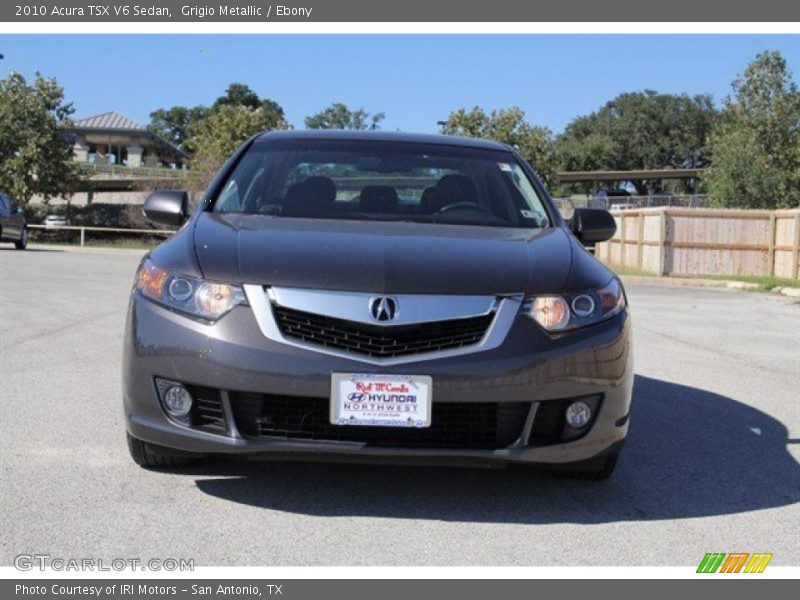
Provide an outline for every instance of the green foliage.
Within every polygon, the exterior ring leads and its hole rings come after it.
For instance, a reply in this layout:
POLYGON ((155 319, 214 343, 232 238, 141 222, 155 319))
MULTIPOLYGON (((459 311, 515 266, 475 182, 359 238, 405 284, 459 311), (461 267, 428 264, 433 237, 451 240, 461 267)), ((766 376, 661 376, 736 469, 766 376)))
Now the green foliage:
POLYGON ((383 112, 371 114, 362 109, 351 110, 343 103, 333 103, 332 105, 320 112, 305 118, 305 126, 309 129, 367 130, 375 130, 380 129, 380 122, 384 120, 385 116, 383 112))
MULTIPOLYGON (((161 108, 150 113, 151 120, 148 129, 157 135, 188 152, 195 152, 202 149, 198 147, 198 141, 192 139, 196 135, 198 124, 220 110, 238 107, 243 107, 252 111, 258 111, 258 114, 253 116, 253 120, 264 124, 263 130, 283 129, 287 128, 283 107, 273 100, 261 98, 245 84, 231 83, 223 95, 217 98, 211 107, 199 105, 191 108, 177 105, 167 109, 161 108)), ((240 143, 244 142, 250 135, 240 139, 240 143)))
MULTIPOLYGON (((646 91, 621 94, 594 113, 574 119, 557 141, 559 168, 566 171, 662 169, 673 168, 703 168, 709 163, 709 153, 705 142, 718 117, 710 95, 697 96, 661 94, 646 89, 646 91)), ((633 181, 640 194, 660 191, 657 181, 633 181)), ((580 184, 580 191, 588 191, 589 184, 580 184)))
POLYGON ((201 106, 192 107, 174 106, 168 109, 159 109, 151 113, 151 120, 148 129, 192 155, 190 166, 199 174, 190 184, 194 189, 203 189, 213 175, 239 146, 252 136, 262 131, 288 129, 283 108, 274 100, 262 98, 245 84, 231 83, 223 95, 217 98, 211 107, 201 106))
POLYGON ((764 208, 800 207, 800 93, 790 74, 786 62, 778 52, 766 52, 759 55, 733 83, 735 97, 727 99, 720 123, 711 136, 710 143, 714 160, 707 174, 709 190, 716 204, 724 207, 764 208))
POLYGON ((263 105, 256 108, 242 105, 222 105, 212 110, 208 116, 191 125, 189 129, 189 138, 186 145, 193 153, 192 168, 198 172, 200 179, 195 183, 199 190, 204 187, 213 175, 239 146, 252 136, 265 130, 288 129, 288 125, 283 118, 277 119, 273 111, 267 110, 263 105))
POLYGON ((215 102, 212 107, 214 109, 224 106, 244 106, 253 109, 259 108, 261 101, 258 95, 245 84, 237 83, 233 83, 228 86, 224 95, 219 97, 215 102))
POLYGON ((158 109, 150 113, 150 123, 147 128, 156 135, 182 149, 187 139, 189 127, 194 123, 208 116, 210 109, 204 106, 197 106, 190 108, 182 106, 174 106, 168 109, 158 109))
POLYGON ((73 110, 71 104, 65 104, 63 89, 57 85, 55 80, 38 75, 32 85, 28 84, 22 75, 12 72, 7 79, 0 80, 0 189, 21 204, 27 204, 34 195, 41 195, 46 202, 53 197, 65 196, 75 191, 79 180, 78 166, 72 162, 72 149, 67 137, 67 130, 73 110))
POLYGON ((286 128, 285 114, 283 108, 275 101, 267 98, 262 99, 252 90, 247 85, 239 83, 231 83, 227 89, 224 95, 217 98, 211 109, 212 111, 229 106, 242 106, 255 110, 261 109, 267 126, 265 129, 269 130, 286 128))
POLYGON ((524 111, 518 107, 493 111, 487 114, 481 107, 477 106, 468 111, 464 108, 460 108, 450 114, 447 120, 442 126, 442 132, 446 134, 494 140, 515 147, 526 160, 532 165, 547 184, 552 183, 555 173, 555 156, 552 130, 530 124, 526 119, 524 111))

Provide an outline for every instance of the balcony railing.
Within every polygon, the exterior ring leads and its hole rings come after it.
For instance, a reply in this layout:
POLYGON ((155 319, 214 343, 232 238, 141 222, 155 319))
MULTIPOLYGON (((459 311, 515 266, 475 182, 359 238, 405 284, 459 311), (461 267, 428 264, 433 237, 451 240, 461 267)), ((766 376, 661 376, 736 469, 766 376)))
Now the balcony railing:
POLYGON ((191 170, 141 166, 137 167, 124 165, 81 162, 79 164, 82 171, 90 176, 96 174, 112 175, 122 177, 130 177, 140 179, 186 178, 194 174, 191 170))

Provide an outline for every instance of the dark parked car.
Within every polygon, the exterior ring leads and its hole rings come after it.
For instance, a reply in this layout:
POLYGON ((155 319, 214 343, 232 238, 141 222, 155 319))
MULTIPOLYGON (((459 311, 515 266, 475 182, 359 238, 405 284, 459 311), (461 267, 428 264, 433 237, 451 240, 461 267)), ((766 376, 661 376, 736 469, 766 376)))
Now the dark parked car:
POLYGON ((193 215, 187 215, 187 194, 173 191, 155 192, 144 205, 151 221, 183 227, 143 259, 133 287, 124 344, 123 389, 129 448, 133 459, 144 467, 176 466, 193 457, 215 453, 435 462, 463 461, 546 465, 583 476, 607 477, 613 469, 627 432, 632 386, 631 327, 625 294, 619 279, 583 247, 612 237, 616 223, 606 210, 577 209, 570 223, 563 221, 534 172, 512 148, 498 143, 451 137, 357 132, 287 132, 258 135, 238 150, 214 180, 193 215))
POLYGON ((635 204, 629 200, 631 197, 631 193, 623 189, 615 188, 598 191, 595 197, 593 205, 603 207, 607 209, 614 210, 629 208, 636 208, 635 204))
POLYGON ((621 198, 627 198, 631 197, 631 193, 626 190, 617 188, 607 189, 601 190, 596 194, 595 198, 599 200, 609 201, 610 199, 621 198))
POLYGON ((0 241, 7 242, 14 242, 16 249, 26 249, 28 238, 28 231, 24 213, 22 207, 14 204, 8 196, 0 193, 0 241))

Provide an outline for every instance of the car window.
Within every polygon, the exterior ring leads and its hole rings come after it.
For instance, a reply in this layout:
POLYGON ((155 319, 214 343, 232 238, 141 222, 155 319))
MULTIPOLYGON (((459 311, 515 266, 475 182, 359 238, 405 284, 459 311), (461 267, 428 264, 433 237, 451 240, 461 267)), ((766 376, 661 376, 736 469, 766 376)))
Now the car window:
POLYGON ((213 203, 214 212, 258 214, 280 217, 390 221, 406 221, 506 227, 544 227, 550 225, 550 219, 542 201, 523 167, 511 152, 432 144, 338 141, 296 140, 292 142, 254 144, 241 159, 222 186, 213 203))

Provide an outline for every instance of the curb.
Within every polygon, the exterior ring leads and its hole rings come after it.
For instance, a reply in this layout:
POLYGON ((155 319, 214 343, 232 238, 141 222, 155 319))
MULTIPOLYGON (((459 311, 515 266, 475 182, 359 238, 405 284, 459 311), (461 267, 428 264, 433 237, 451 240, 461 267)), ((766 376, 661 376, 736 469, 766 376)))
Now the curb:
POLYGON ((732 280, 724 280, 678 277, 665 277, 634 275, 621 275, 622 282, 633 281, 641 283, 671 287, 693 287, 716 288, 750 291, 758 291, 783 295, 789 297, 800 298, 800 288, 784 287, 765 288, 761 284, 732 280))
POLYGON ((35 252, 37 249, 51 251, 58 251, 78 253, 110 253, 119 254, 144 255, 148 250, 143 249, 119 248, 92 246, 83 246, 85 247, 66 245, 29 243, 28 248, 35 252))
POLYGON ((800 298, 800 288, 784 287, 777 287, 770 290, 772 292, 779 293, 782 295, 795 298, 800 298))
POLYGON ((724 288, 745 290, 756 289, 763 289, 758 284, 738 281, 710 279, 679 277, 664 277, 640 275, 621 275, 622 281, 635 281, 639 283, 643 283, 673 287, 680 287, 684 286, 691 287, 724 288))

